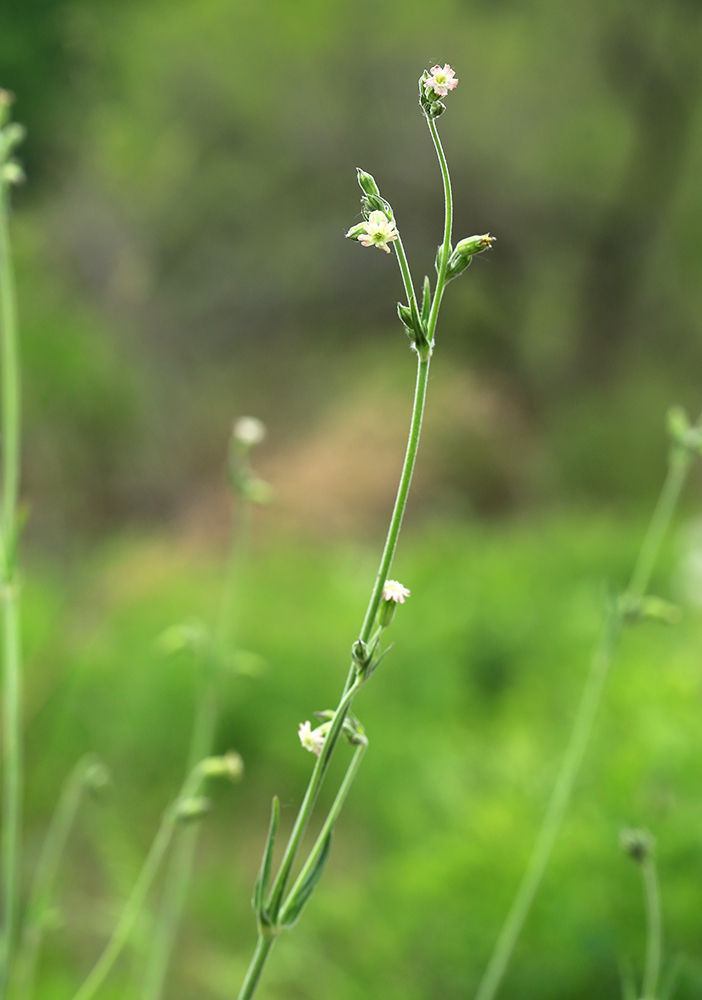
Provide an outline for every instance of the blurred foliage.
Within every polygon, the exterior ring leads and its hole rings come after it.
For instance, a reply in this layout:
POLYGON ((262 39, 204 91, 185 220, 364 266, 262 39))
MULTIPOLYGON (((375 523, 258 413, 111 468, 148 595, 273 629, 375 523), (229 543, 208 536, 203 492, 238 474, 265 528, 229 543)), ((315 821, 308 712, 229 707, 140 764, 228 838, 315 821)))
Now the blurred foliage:
MULTIPOLYGON (((474 989, 527 858, 544 809, 602 618, 604 578, 613 589, 625 584, 642 528, 607 519, 569 517, 489 529, 479 524, 437 523, 406 539, 395 570, 414 593, 392 626, 395 648, 355 705, 370 737, 370 749, 337 831, 327 872, 301 924, 280 942, 261 990, 262 998, 465 997, 474 989)), ((185 652, 165 659, 153 640, 166 626, 194 615, 210 620, 219 587, 218 561, 172 537, 112 544, 68 584, 44 574, 29 585, 28 767, 30 845, 38 842, 64 774, 86 748, 98 752, 114 776, 112 792, 84 806, 61 881, 62 926, 49 934, 40 997, 69 998, 80 969, 87 970, 130 887, 160 814, 181 781, 199 677, 185 652)), ((680 954, 684 971, 679 998, 698 996, 702 973, 699 961, 700 695, 699 646, 702 622, 680 581, 691 550, 681 544, 655 577, 653 592, 682 601, 686 615, 675 629, 645 622, 626 633, 567 822, 502 994, 506 998, 619 997, 618 967, 627 961, 641 969, 644 919, 638 873, 618 848, 620 827, 648 826, 658 840, 667 961, 680 954)), ((235 788, 214 788, 217 809, 204 823, 201 856, 168 996, 233 996, 253 943, 254 921, 248 905, 273 794, 281 795, 283 822, 291 822, 312 765, 295 736, 299 722, 334 703, 375 565, 375 552, 343 545, 321 547, 274 536, 258 548, 244 592, 242 643, 268 664, 258 677, 232 676, 223 683, 218 749, 239 748, 247 762, 245 780, 235 788)), ((106 996, 134 997, 150 927, 146 917, 106 996)), ((321 797, 330 803, 340 760, 321 797)))
MULTIPOLYGON (((538 441, 543 461, 526 495, 512 482, 493 494, 493 510, 560 497, 648 497, 660 480, 663 412, 671 402, 700 407, 702 223, 700 118, 702 7, 692 0, 590 2, 441 0, 429 9, 417 0, 351 3, 346 0, 186 0, 131 3, 48 1, 2 5, 0 32, 4 84, 18 91, 17 114, 30 124, 30 184, 18 199, 18 223, 43 235, 33 239, 43 263, 27 273, 23 306, 26 324, 44 323, 46 274, 58 277, 66 291, 64 338, 71 337, 91 314, 97 351, 114 352, 141 382, 132 398, 132 435, 107 496, 77 472, 77 482, 98 521, 150 516, 184 502, 193 483, 212 479, 232 416, 252 409, 267 419, 281 450, 325 421, 328 404, 350 389, 370 345, 394 339, 395 368, 405 347, 394 313, 401 286, 393 263, 340 238, 359 213, 353 167, 370 168, 395 208, 417 277, 431 272, 442 212, 439 174, 415 98, 418 72, 437 58, 456 65, 461 83, 441 124, 456 195, 456 237, 489 230, 499 238, 495 250, 450 288, 440 331, 441 354, 509 401, 516 450, 538 441)), ((111 452, 112 420, 98 417, 87 435, 111 452)), ((484 471, 478 452, 466 478, 479 484, 484 471)), ((75 526, 83 523, 67 498, 65 518, 75 526)), ((60 431, 76 434, 69 414, 60 431)), ((56 478, 52 500, 65 503, 56 478)))

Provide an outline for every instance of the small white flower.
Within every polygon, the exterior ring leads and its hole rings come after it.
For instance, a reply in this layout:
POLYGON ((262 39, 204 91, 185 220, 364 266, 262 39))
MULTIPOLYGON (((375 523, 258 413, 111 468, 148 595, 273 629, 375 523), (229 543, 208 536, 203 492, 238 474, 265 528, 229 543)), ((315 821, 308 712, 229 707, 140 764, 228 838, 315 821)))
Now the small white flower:
POLYGON ((391 580, 387 580, 382 591, 382 599, 385 601, 404 604, 406 598, 410 596, 411 591, 397 581, 391 580))
POLYGON ((448 92, 454 90, 458 83, 453 69, 446 63, 443 68, 437 65, 431 68, 430 72, 431 76, 425 81, 424 86, 427 92, 433 90, 436 95, 442 97, 446 96, 448 92))
POLYGON ((258 418, 246 416, 236 420, 233 427, 233 435, 235 439, 246 446, 251 447, 260 443, 265 439, 267 431, 264 424, 258 418))
POLYGON ((329 727, 329 723, 325 723, 313 730, 312 731, 310 721, 306 721, 299 726, 298 735, 303 748, 319 756, 324 745, 329 727))
POLYGON ((384 212, 378 210, 371 212, 368 220, 362 226, 357 238, 363 246, 376 246, 389 254, 390 250, 387 244, 397 239, 399 235, 394 223, 388 219, 384 212))

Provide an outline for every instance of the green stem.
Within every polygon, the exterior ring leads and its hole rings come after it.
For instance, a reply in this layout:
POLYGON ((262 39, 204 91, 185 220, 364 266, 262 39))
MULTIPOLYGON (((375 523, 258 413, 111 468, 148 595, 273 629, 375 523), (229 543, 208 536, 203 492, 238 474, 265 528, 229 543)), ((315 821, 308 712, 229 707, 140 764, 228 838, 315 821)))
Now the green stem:
POLYGON ((432 302, 427 326, 429 343, 433 346, 437 321, 442 297, 446 282, 446 273, 450 254, 453 214, 453 207, 451 183, 447 163, 439 135, 435 120, 427 118, 427 122, 440 165, 444 190, 445 206, 445 215, 444 234, 436 289, 432 302))
POLYGON ((524 875, 496 942, 491 956, 475 995, 475 1000, 493 1000, 500 985, 514 948, 542 879, 555 845, 591 733, 609 669, 624 623, 624 611, 632 601, 645 595, 657 556, 677 502, 691 461, 691 455, 678 446, 671 450, 668 472, 623 600, 609 608, 598 647, 593 657, 570 737, 550 800, 524 875))
POLYGON ((3 687, 3 754, 4 760, 2 833, 0 847, 0 883, 2 894, 2 927, 0 931, 0 999, 6 996, 10 965, 16 933, 21 862, 21 819, 23 764, 21 732, 22 692, 19 587, 16 565, 17 506, 20 462, 20 384, 16 298, 8 222, 9 196, 7 185, 0 181, 0 278, 2 377, 2 497, 0 507, 0 542, 2 547, 0 573, 3 628, 2 661, 3 687))
MULTIPOLYGON (((366 643, 371 634, 396 549, 408 496, 418 448, 425 405, 430 358, 419 356, 410 430, 397 494, 380 563, 359 636, 366 643)), ((331 758, 341 733, 345 717, 361 684, 356 675, 356 667, 352 663, 340 702, 332 719, 324 746, 316 763, 275 880, 265 905, 273 920, 277 921, 290 872, 331 758)), ((445 198, 445 216, 443 248, 437 284, 432 302, 428 324, 429 340, 433 342, 446 277, 452 226, 452 197, 448 169, 435 124, 428 122, 441 168, 445 198)), ((274 941, 275 936, 259 936, 257 947, 239 996, 239 1000, 250 1000, 254 993, 274 941)), ((412 280, 401 240, 395 240, 398 263, 408 298, 414 295, 412 280)), ((360 762, 359 754, 348 771, 343 784, 345 798, 360 762)), ((340 809, 344 799, 337 798, 340 809)))
POLYGON ((74 1000, 90 1000, 101 985, 124 947, 129 937, 168 847, 176 827, 180 821, 177 804, 195 795, 203 779, 203 772, 199 764, 193 770, 184 783, 176 802, 166 810, 156 835, 125 907, 108 943, 88 977, 74 996, 74 1000))
POLYGON ((96 758, 92 755, 87 755, 77 763, 64 783, 59 799, 45 836, 41 852, 36 865, 27 906, 27 914, 23 928, 21 947, 17 964, 16 985, 18 995, 26 1000, 32 996, 39 953, 44 932, 45 918, 53 894, 60 861, 63 853, 85 790, 87 777, 96 764, 96 758))
MULTIPOLYGON (((203 664, 209 675, 197 708, 188 756, 188 772, 196 767, 197 763, 211 753, 216 730, 218 709, 217 702, 218 683, 222 661, 236 628, 236 620, 232 620, 237 603, 235 598, 250 548, 252 505, 244 499, 239 530, 232 537, 214 635, 214 654, 212 664, 203 664)), ((155 926, 142 989, 142 1000, 161 1000, 179 925, 185 905, 199 834, 199 824, 192 824, 179 831, 167 868, 162 898, 155 926)))
POLYGON ((313 869, 322 850, 327 836, 332 830, 338 818, 368 745, 366 741, 357 747, 338 791, 337 795, 312 849, 281 909, 280 918, 281 924, 285 924, 288 905, 294 900, 297 893, 313 869))
POLYGON ((259 934, 255 950, 239 995, 238 1000, 251 1000, 256 990, 265 967, 270 952, 276 940, 276 936, 259 934))
POLYGON ((646 904, 647 931, 646 942, 646 950, 642 991, 642 1000, 655 1000, 657 992, 661 961, 662 947, 662 924, 659 887, 655 859, 650 851, 644 860, 642 867, 642 874, 646 904))

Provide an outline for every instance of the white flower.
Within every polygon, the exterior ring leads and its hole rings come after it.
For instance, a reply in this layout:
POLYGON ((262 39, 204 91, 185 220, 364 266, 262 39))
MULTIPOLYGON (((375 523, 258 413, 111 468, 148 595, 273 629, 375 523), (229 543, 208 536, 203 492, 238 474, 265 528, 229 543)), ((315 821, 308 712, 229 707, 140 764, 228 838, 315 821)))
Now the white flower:
POLYGON ((382 591, 382 600, 390 602, 390 601, 403 604, 406 598, 410 596, 411 591, 397 581, 391 580, 387 580, 382 591))
POLYGON ((233 427, 233 435, 236 440, 249 447, 259 444, 265 439, 267 431, 264 424, 258 418, 246 416, 236 420, 233 427))
POLYGON ((363 246, 376 246, 388 253, 390 252, 387 244, 397 239, 399 235, 394 223, 388 219, 384 212, 378 210, 371 212, 368 220, 359 227, 353 227, 360 230, 356 237, 363 246))
POLYGON ((298 735, 303 748, 319 756, 324 745, 329 727, 329 723, 325 723, 313 730, 309 721, 307 721, 299 725, 298 735))
POLYGON ((442 97, 446 96, 448 92, 454 90, 457 85, 458 81, 455 77, 455 71, 446 63, 443 68, 437 65, 431 68, 430 73, 430 77, 425 81, 424 86, 427 92, 433 90, 436 95, 442 97))

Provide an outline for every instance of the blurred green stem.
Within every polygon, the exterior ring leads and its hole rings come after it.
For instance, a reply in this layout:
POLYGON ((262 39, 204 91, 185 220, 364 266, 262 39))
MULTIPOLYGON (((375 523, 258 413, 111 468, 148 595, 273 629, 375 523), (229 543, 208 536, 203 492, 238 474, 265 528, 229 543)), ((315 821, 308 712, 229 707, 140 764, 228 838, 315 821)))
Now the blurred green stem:
POLYGON ((45 836, 41 852, 38 859, 29 896, 16 972, 16 988, 11 991, 26 1000, 33 995, 37 963, 45 926, 46 914, 51 902, 60 860, 64 850, 86 787, 86 778, 96 763, 94 755, 86 755, 77 763, 64 783, 60 797, 45 836))
POLYGON ((176 800, 165 812, 158 830, 132 891, 109 941, 88 977, 74 996, 74 1000, 90 1000, 101 985, 124 947, 130 935, 177 826, 182 821, 179 814, 179 806, 196 794, 205 776, 201 761, 190 773, 186 779, 176 800))
POLYGON ((607 612, 600 641, 593 657, 569 740, 546 812, 524 875, 498 937, 491 956, 475 995, 475 1000, 493 1000, 501 983, 512 953, 548 864, 563 821, 591 733, 611 662, 625 622, 626 613, 645 595, 659 550, 684 484, 692 459, 692 452, 677 444, 671 448, 667 475, 638 556, 630 582, 620 601, 611 605, 607 612))
MULTIPOLYGON (((212 752, 216 730, 218 709, 217 699, 223 659, 226 655, 236 628, 236 598, 250 548, 252 504, 243 497, 238 531, 232 535, 214 636, 214 649, 206 651, 204 667, 206 673, 205 688, 199 701, 194 722, 188 757, 188 771, 212 752)), ((157 916, 142 989, 142 1000, 161 1000, 179 925, 185 905, 199 833, 199 824, 192 824, 181 829, 177 835, 173 851, 168 863, 161 902, 157 916)))
MULTIPOLYGON (((322 829, 324 836, 317 841, 285 903, 283 899, 293 863, 318 795, 331 758, 342 731, 344 720, 363 681, 358 678, 356 665, 352 663, 341 699, 332 719, 325 743, 316 763, 275 880, 266 901, 266 908, 275 924, 281 920, 306 874, 311 871, 321 851, 324 839, 332 828, 360 764, 363 747, 357 750, 322 829)), ((430 358, 419 355, 410 430, 398 490, 382 555, 359 636, 366 644, 370 637, 396 549, 408 496, 420 438, 428 380, 430 358)), ((446 280, 446 271, 450 250, 453 207, 449 174, 435 123, 429 119, 429 126, 441 168, 445 198, 445 214, 444 233, 438 277, 428 319, 428 340, 433 343, 440 304, 446 280)), ((259 934, 257 946, 237 1000, 252 1000, 278 931, 273 929, 259 934)), ((408 299, 414 295, 413 283, 402 243, 397 239, 396 253, 403 283, 408 299)))
POLYGON ((659 888, 656 863, 653 851, 649 851, 641 866, 646 906, 646 924, 647 928, 645 961, 642 988, 642 1000, 656 1000, 660 970, 662 949, 662 925, 659 888))
POLYGON ((2 382, 2 494, 0 510, 0 563, 3 629, 2 658, 3 690, 3 809, 0 851, 2 902, 2 927, 0 933, 0 998, 5 998, 16 933, 21 856, 22 758, 21 726, 22 696, 19 584, 16 559, 17 541, 17 508, 20 466, 20 384, 16 295, 9 230, 9 186, 0 179, 0 295, 2 382))

